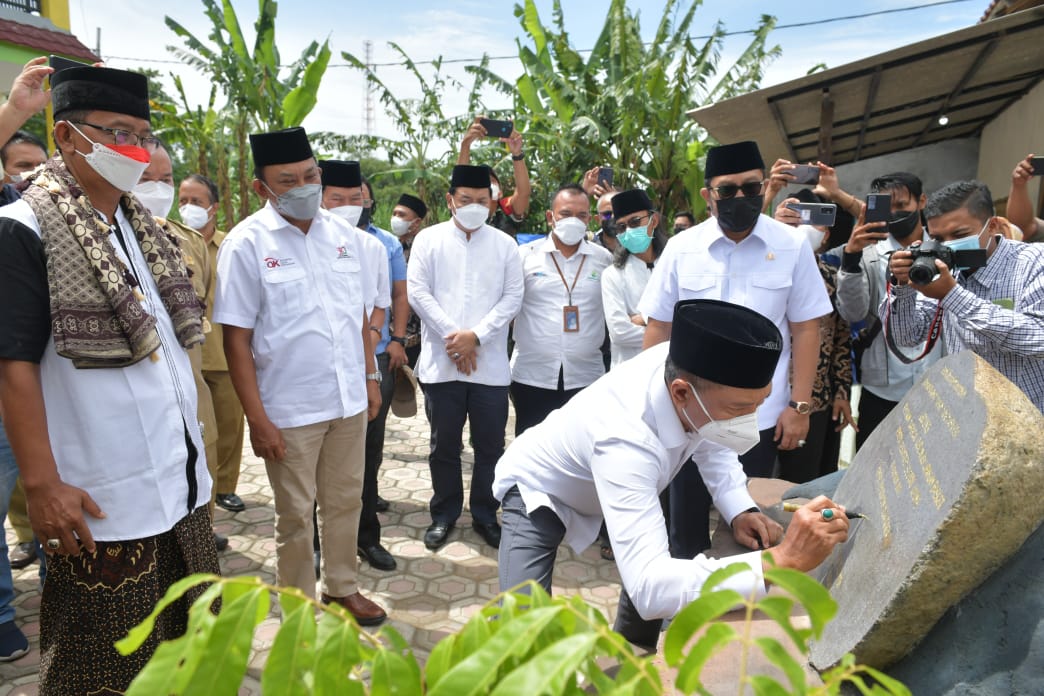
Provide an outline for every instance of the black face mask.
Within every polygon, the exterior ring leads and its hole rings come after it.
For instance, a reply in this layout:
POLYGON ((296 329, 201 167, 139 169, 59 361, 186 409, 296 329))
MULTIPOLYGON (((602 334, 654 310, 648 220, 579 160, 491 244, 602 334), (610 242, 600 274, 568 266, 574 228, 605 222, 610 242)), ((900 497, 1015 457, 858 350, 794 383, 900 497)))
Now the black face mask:
POLYGON ((897 240, 903 240, 910 236, 914 231, 920 221, 920 212, 916 210, 911 212, 907 211, 897 211, 893 212, 891 221, 888 224, 888 231, 891 236, 897 240))
POLYGON ((732 198, 719 200, 716 202, 717 208, 716 216, 718 223, 723 231, 735 233, 742 232, 752 229, 755 225, 761 212, 764 202, 764 195, 750 197, 742 196, 736 196, 732 198))
POLYGON ((616 238, 617 235, 614 222, 611 220, 601 220, 601 232, 606 236, 612 238, 616 238))
POLYGON ((371 219, 371 208, 367 207, 363 207, 357 224, 356 226, 360 229, 365 230, 367 229, 370 223, 371 219))

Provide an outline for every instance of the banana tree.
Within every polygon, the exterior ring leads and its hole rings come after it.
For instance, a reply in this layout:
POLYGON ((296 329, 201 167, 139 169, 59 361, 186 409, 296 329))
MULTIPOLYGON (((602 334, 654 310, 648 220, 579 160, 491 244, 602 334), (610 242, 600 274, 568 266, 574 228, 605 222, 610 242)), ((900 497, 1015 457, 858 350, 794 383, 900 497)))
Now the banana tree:
POLYGON ((220 145, 223 153, 233 150, 230 165, 234 167, 234 176, 230 177, 227 166, 217 168, 216 173, 222 190, 235 188, 238 200, 237 216, 233 217, 232 207, 228 206, 226 224, 232 224, 250 213, 250 182, 252 177, 248 163, 247 134, 253 130, 270 130, 299 125, 317 103, 317 93, 331 56, 328 39, 320 44, 314 40, 289 67, 284 75, 275 35, 277 4, 274 0, 258 0, 258 16, 254 25, 256 37, 252 48, 248 46, 231 0, 202 0, 205 12, 211 23, 210 44, 199 39, 172 17, 165 17, 166 24, 184 43, 185 47, 167 46, 169 50, 185 63, 206 75, 227 100, 219 110, 227 118, 221 119, 222 133, 217 143, 209 141, 210 146, 220 145))

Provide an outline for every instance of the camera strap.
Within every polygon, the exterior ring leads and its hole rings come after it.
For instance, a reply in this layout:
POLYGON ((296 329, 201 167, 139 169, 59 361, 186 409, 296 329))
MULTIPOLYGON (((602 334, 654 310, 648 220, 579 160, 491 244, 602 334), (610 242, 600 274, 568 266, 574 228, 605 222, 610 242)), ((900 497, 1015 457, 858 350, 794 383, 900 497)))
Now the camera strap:
POLYGON ((911 364, 925 357, 934 347, 941 332, 943 307, 937 303, 937 308, 929 327, 929 334, 923 352, 916 357, 911 358, 904 354, 895 342, 890 329, 890 322, 892 302, 892 285, 889 280, 886 285, 886 308, 885 321, 883 325, 886 343, 889 350, 904 364, 911 364))

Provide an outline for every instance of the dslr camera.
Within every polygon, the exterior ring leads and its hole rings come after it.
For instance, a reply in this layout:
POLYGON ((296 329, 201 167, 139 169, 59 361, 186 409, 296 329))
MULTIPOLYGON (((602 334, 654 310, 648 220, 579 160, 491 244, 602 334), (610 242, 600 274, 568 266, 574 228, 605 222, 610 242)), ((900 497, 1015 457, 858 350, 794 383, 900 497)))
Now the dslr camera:
POLYGON ((913 259, 913 263, 909 270, 909 279, 911 283, 918 285, 926 285, 932 282, 939 274, 938 269, 935 264, 936 259, 943 261, 952 273, 955 268, 970 270, 978 269, 986 265, 987 259, 986 249, 954 250, 942 243, 932 240, 926 240, 919 245, 910 247, 909 250, 913 259))

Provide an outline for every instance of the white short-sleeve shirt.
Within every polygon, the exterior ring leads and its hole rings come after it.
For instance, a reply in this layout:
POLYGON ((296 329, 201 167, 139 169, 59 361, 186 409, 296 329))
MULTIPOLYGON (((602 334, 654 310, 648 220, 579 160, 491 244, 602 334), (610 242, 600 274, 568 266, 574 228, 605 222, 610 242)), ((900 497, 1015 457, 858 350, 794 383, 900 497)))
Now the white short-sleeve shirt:
POLYGON ((566 391, 588 386, 605 372, 601 349, 605 334, 604 314, 602 299, 602 274, 612 261, 612 256, 602 247, 586 241, 581 242, 577 251, 567 258, 559 251, 550 236, 519 247, 525 283, 522 306, 514 322, 514 349, 511 359, 512 380, 527 385, 547 389, 557 389, 560 367, 566 391), (563 308, 570 305, 578 307, 579 331, 564 331, 563 308))
POLYGON ((783 339, 783 349, 773 377, 771 394, 758 410, 758 426, 763 430, 774 426, 790 399, 789 379, 791 347, 789 323, 811 320, 831 313, 832 307, 814 255, 804 234, 761 214, 751 233, 738 243, 722 234, 714 217, 680 233, 669 241, 650 279, 639 305, 639 310, 650 319, 671 322, 675 303, 687 299, 715 299, 744 306, 765 316, 779 328, 783 339))
POLYGON ((253 330, 252 347, 261 399, 270 420, 278 427, 296 427, 355 415, 367 409, 364 344, 362 337, 363 315, 373 286, 360 235, 343 220, 320 209, 306 235, 284 219, 269 203, 231 230, 219 250, 214 322, 253 330))

